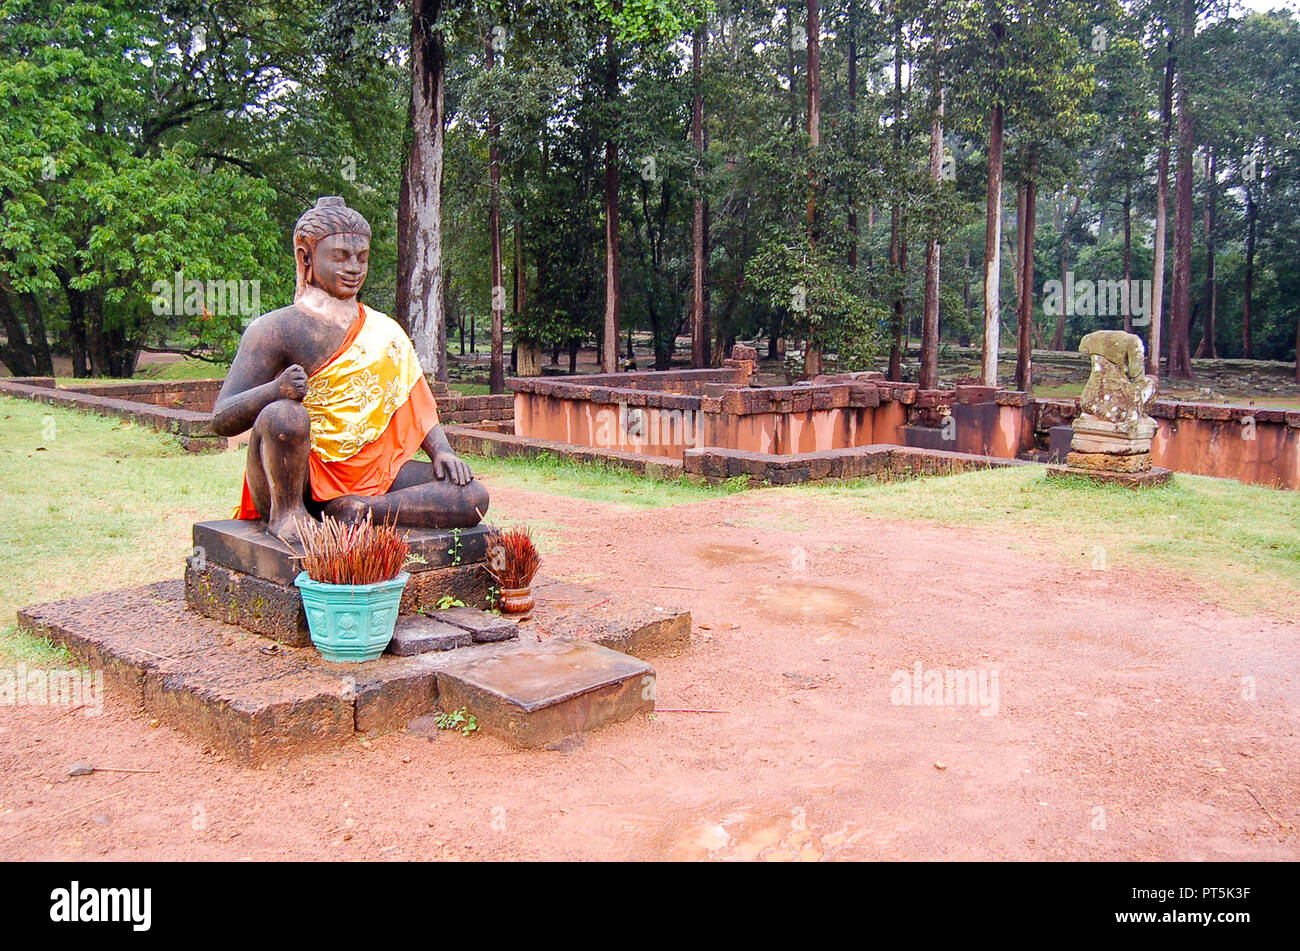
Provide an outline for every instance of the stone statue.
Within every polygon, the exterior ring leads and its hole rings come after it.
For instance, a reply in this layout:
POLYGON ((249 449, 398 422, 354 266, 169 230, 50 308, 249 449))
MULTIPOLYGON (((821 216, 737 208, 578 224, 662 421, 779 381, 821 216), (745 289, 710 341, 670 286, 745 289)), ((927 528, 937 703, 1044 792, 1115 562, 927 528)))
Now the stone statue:
POLYGON ((1081 341, 1078 349, 1091 357, 1091 373, 1080 398, 1080 409, 1084 414, 1134 428, 1145 416, 1158 386, 1155 378, 1145 375, 1145 359, 1143 342, 1138 336, 1122 331, 1103 330, 1086 334, 1081 341))
POLYGON ((409 338, 393 319, 358 302, 358 295, 367 275, 371 228, 363 217, 337 197, 323 197, 298 220, 293 237, 297 277, 294 304, 260 316, 247 327, 213 410, 213 430, 228 437, 251 429, 243 494, 236 517, 267 520, 269 531, 291 546, 300 544, 297 519, 324 514, 351 522, 367 516, 417 528, 469 527, 478 523, 488 508, 488 492, 452 449, 439 422, 436 403, 409 338), (412 458, 423 448, 431 463, 412 458))
POLYGON ((1074 433, 1067 462, 1076 467, 1140 473, 1151 468, 1150 450, 1157 423, 1146 413, 1158 388, 1156 379, 1145 374, 1144 346, 1140 338, 1127 332, 1104 330, 1086 334, 1081 341, 1078 349, 1091 357, 1091 373, 1079 399, 1080 415, 1073 422, 1074 433))

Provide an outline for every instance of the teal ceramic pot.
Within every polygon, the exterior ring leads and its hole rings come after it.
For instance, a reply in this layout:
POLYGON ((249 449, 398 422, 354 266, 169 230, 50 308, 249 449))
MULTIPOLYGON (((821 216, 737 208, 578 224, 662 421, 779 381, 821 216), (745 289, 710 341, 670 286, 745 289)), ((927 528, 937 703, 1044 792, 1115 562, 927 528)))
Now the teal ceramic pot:
POLYGON ((295 585, 300 589, 308 622, 311 640, 325 659, 334 662, 354 663, 375 660, 383 653, 393 636, 403 590, 410 576, 405 571, 392 580, 368 585, 339 585, 312 581, 304 570, 295 579, 295 585))

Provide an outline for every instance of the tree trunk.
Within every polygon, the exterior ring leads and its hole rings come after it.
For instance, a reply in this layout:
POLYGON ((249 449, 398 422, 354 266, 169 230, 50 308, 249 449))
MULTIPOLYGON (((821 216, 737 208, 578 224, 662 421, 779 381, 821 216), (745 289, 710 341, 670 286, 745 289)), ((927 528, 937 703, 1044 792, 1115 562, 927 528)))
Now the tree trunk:
MULTIPOLYGON (((611 131, 605 142, 605 228, 606 260, 605 275, 606 281, 604 333, 601 354, 601 368, 604 373, 618 372, 618 328, 620 303, 619 272, 619 196, 618 147, 611 131)), ((605 94, 607 102, 613 103, 618 94, 618 67, 612 35, 606 37, 605 46, 607 65, 605 94)))
POLYGON ((442 0, 412 0, 410 124, 413 132, 404 170, 399 209, 397 320, 409 333, 424 371, 436 377, 444 371, 444 353, 438 342, 445 307, 442 277, 442 198, 445 101, 444 73, 445 65, 443 34, 433 28, 441 12, 442 0))
POLYGON ((514 253, 513 276, 514 293, 513 300, 513 313, 516 318, 522 315, 527 305, 527 274, 524 256, 521 228, 520 224, 516 223, 512 230, 513 234, 514 253))
MULTIPOLYGON (((858 9, 856 0, 850 0, 848 10, 847 35, 847 107, 849 127, 850 160, 856 159, 857 134, 856 125, 857 73, 857 41, 858 9)), ((848 186, 848 206, 847 213, 848 235, 847 263, 850 270, 856 270, 858 263, 858 221, 856 203, 856 191, 854 182, 851 177, 848 186)))
MULTIPOLYGON (((1080 208, 1081 202, 1081 195, 1076 194, 1071 212, 1064 219, 1061 230, 1061 241, 1059 263, 1061 274, 1062 287, 1070 286, 1073 282, 1066 282, 1066 275, 1068 268, 1068 254, 1070 246, 1069 229, 1080 208)), ((1051 349, 1055 351, 1064 351, 1064 335, 1068 308, 1063 305, 1056 324, 1051 349)))
POLYGON ((1003 106, 997 103, 990 111, 990 125, 984 266, 984 336, 982 346, 982 381, 985 386, 996 386, 998 374, 998 351, 1000 340, 1000 308, 1003 160, 1003 106))
POLYGON ((1014 269, 1014 278, 1016 298, 1016 314, 1020 312, 1021 297, 1024 284, 1023 278, 1026 190, 1026 182, 1023 172, 1017 184, 1016 225, 1016 243, 1014 269))
POLYGON ((1124 236, 1123 259, 1123 272, 1125 287, 1129 289, 1127 293, 1128 304, 1123 315, 1123 327, 1125 332, 1132 333, 1133 328, 1131 303, 1132 293, 1131 266, 1131 182, 1125 182, 1125 196, 1123 202, 1123 226, 1124 236))
MULTIPOLYGON (((924 304, 921 337, 921 353, 919 381, 920 389, 936 389, 938 384, 939 314, 940 267, 941 245, 936 236, 931 235, 926 246, 924 304)), ((942 159, 944 96, 939 76, 935 76, 936 99, 931 127, 929 169, 932 180, 940 182, 942 174, 942 159)), ((940 36, 935 35, 936 59, 939 51, 940 36)))
MULTIPOLYGON (((489 383, 490 394, 504 393, 504 329, 505 289, 503 283, 503 270, 500 213, 500 181, 499 124, 495 115, 490 112, 488 117, 489 129, 489 163, 490 179, 489 212, 492 334, 489 383)), ((490 33, 485 42, 486 69, 490 72, 495 66, 495 51, 490 33)))
MULTIPOLYGON (((820 144, 821 93, 819 0, 806 0, 807 18, 806 24, 807 40, 807 130, 810 158, 818 151, 820 144)), ((820 374, 822 369, 822 345, 819 333, 815 333, 810 321, 806 342, 803 375, 805 379, 811 379, 820 374)), ((816 208, 818 184, 815 171, 810 166, 806 219, 807 234, 810 242, 816 243, 819 237, 816 219, 816 208)))
POLYGON ((1242 325, 1243 355, 1244 359, 1253 359, 1252 318, 1253 293, 1255 281, 1255 272, 1256 225, 1258 216, 1253 187, 1248 185, 1246 189, 1246 208, 1247 228, 1245 274, 1244 283, 1242 325))
MULTIPOLYGON (((1193 180, 1192 155, 1194 147, 1193 122, 1188 94, 1185 64, 1176 74, 1177 98, 1177 152, 1174 253, 1168 371, 1171 377, 1189 380, 1193 378, 1190 350, 1191 308, 1191 247, 1193 231, 1193 180)), ((1180 45, 1184 50, 1190 47, 1194 36, 1196 13, 1196 0, 1183 0, 1180 45)))
POLYGON ((1147 373, 1158 377, 1160 372, 1161 332, 1163 308, 1169 160, 1169 153, 1172 128, 1172 99, 1174 64, 1172 40, 1167 47, 1162 107, 1163 129, 1157 164, 1156 213, 1153 259, 1153 277, 1150 312, 1149 347, 1147 355, 1147 373))
POLYGON ((7 292, 0 290, 0 328, 3 328, 7 338, 6 344, 0 346, 0 362, 3 362, 13 376, 22 377, 41 375, 37 371, 35 358, 24 328, 10 302, 7 292))
POLYGON ((692 66, 694 89, 692 108, 692 143, 696 152, 697 170, 692 222, 692 321, 691 367, 702 368, 709 366, 709 341, 705 309, 706 283, 706 251, 705 212, 702 191, 702 175, 704 156, 702 69, 706 38, 706 26, 701 24, 694 33, 692 45, 692 66))
MULTIPOLYGON (((906 241, 904 235, 905 224, 901 216, 901 199, 896 198, 891 207, 890 267, 892 276, 897 283, 893 301, 893 332, 888 369, 888 380, 902 381, 902 353, 905 318, 906 241)), ((893 152, 896 168, 901 167, 902 141, 902 78, 902 32, 901 21, 896 14, 895 27, 893 145, 893 152)))
POLYGON ((1037 159, 1032 153, 1027 164, 1025 189, 1024 228, 1022 278, 1018 319, 1018 339, 1016 377, 1016 389, 1026 391, 1032 389, 1032 371, 1031 362, 1034 324, 1033 320, 1034 248, 1036 223, 1037 159))
POLYGON ((1207 170, 1207 189, 1204 213, 1204 222, 1206 249, 1205 307, 1206 319, 1202 338, 1196 352, 1197 357, 1218 357, 1216 338, 1216 251, 1215 222, 1217 207, 1216 155, 1211 147, 1208 151, 1207 170))

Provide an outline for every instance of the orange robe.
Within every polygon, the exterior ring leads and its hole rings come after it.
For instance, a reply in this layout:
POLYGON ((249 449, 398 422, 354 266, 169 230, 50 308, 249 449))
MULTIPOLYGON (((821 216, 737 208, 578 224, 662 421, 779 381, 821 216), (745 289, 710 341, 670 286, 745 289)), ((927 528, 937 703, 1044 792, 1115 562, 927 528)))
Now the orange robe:
MULTIPOLYGON (((401 467, 415 455, 429 431, 439 422, 436 401, 415 357, 413 346, 401 328, 387 316, 360 305, 360 314, 337 351, 310 377, 304 402, 311 416, 311 449, 308 468, 312 498, 321 503, 345 495, 377 496, 387 493, 401 467)), ((234 517, 241 519, 261 519, 244 477, 242 497, 234 517)))

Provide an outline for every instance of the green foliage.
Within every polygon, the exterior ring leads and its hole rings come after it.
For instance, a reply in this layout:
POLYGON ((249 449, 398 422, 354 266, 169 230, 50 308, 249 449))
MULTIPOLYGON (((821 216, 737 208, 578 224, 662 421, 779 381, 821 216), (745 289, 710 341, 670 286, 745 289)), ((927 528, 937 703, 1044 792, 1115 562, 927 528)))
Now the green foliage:
POLYGON ((840 370, 869 369, 880 344, 885 308, 868 297, 851 273, 804 235, 794 237, 772 236, 757 252, 752 265, 755 286, 767 292, 772 306, 786 311, 790 329, 823 350, 838 355, 840 370))
MULTIPOLYGON (((682 359, 680 339, 690 317, 694 202, 707 202, 709 304, 716 345, 781 336, 840 352, 841 366, 867 365, 883 353, 878 331, 887 305, 900 300, 905 325, 917 322, 925 241, 942 241, 941 336, 977 344, 990 107, 1006 107, 1005 199, 1011 220, 1016 186, 1032 172, 1038 185, 1036 272, 1119 279, 1126 251, 1135 279, 1149 278, 1159 102, 1167 36, 1182 7, 1171 0, 902 0, 889 4, 833 0, 822 2, 820 146, 807 138, 807 37, 804 4, 761 0, 592 0, 569 3, 441 3, 446 59, 444 250, 450 335, 475 321, 484 341, 493 293, 487 228, 489 117, 496 119, 508 323, 516 340, 562 348, 596 337, 605 316, 606 143, 617 151, 621 329, 649 330, 658 368, 682 359), (929 175, 926 147, 940 87, 945 90, 944 181, 929 175), (698 154, 691 139, 692 97, 701 93, 707 146, 698 154), (691 35, 703 25, 707 40, 698 84, 692 70, 691 35), (795 311, 789 294, 799 285, 812 291, 817 309, 795 311), (905 265, 889 264, 894 213, 905 265), (516 242, 526 293, 514 298, 516 242), (813 245, 799 242, 811 202, 813 245)), ((374 227, 367 302, 391 313, 396 305, 397 208, 409 130, 409 6, 344 0, 232 0, 154 4, 0 0, 0 361, 13 373, 50 375, 56 359, 72 359, 75 376, 131 374, 141 346, 181 351, 221 368, 249 316, 231 308, 155 308, 155 281, 257 281, 262 311, 288 303, 293 280, 288 238, 295 219, 318 194, 342 194, 374 227)), ((1300 22, 1293 12, 1228 13, 1217 0, 1196 0, 1197 30, 1178 53, 1202 169, 1213 150, 1217 179, 1197 173, 1194 271, 1208 264, 1200 208, 1215 199, 1217 350, 1239 355, 1248 270, 1256 356, 1291 359, 1300 315, 1300 173, 1294 129, 1300 120, 1300 22)), ((1073 315, 1065 326, 1065 347, 1089 330, 1118 324, 1113 316, 1073 315)), ((1006 223, 1002 303, 1011 312, 1015 227, 1006 223)), ((1192 300, 1200 324, 1209 305, 1199 289, 1192 300)))
POLYGON ((476 715, 468 714, 465 706, 451 713, 440 713, 435 716, 435 725, 440 730, 448 730, 457 732, 464 736, 468 736, 479 730, 476 715))

